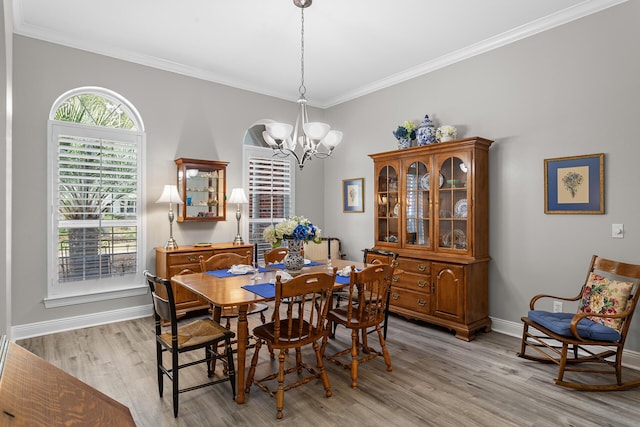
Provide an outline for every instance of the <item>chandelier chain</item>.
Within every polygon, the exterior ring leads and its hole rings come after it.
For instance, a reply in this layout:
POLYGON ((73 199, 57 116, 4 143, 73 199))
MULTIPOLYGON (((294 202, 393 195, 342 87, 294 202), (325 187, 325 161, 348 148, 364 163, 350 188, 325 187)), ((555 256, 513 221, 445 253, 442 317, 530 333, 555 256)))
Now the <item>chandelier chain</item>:
POLYGON ((304 82, 304 25, 304 8, 301 8, 301 84, 299 88, 299 92, 301 96, 304 96, 306 92, 306 88, 304 82))

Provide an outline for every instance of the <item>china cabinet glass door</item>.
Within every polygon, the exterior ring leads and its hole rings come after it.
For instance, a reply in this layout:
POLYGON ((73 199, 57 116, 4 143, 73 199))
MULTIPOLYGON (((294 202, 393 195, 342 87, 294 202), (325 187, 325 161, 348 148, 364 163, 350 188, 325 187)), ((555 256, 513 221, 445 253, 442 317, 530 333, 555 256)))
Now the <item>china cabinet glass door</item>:
POLYGON ((405 228, 403 236, 405 246, 410 245, 415 245, 425 247, 429 247, 431 242, 430 235, 430 195, 431 177, 426 163, 418 161, 410 164, 404 172, 405 186, 404 220, 405 228))
POLYGON ((377 211, 377 233, 376 240, 380 242, 397 243, 399 236, 399 223, 400 207, 398 175, 397 169, 391 165, 383 165, 379 171, 377 177, 377 192, 376 197, 377 211))
POLYGON ((438 248, 445 250, 468 251, 468 237, 469 233, 468 220, 469 216, 468 201, 468 191, 470 187, 468 166, 471 162, 462 155, 437 159, 442 184, 438 190, 438 211, 434 214, 438 214, 438 248))

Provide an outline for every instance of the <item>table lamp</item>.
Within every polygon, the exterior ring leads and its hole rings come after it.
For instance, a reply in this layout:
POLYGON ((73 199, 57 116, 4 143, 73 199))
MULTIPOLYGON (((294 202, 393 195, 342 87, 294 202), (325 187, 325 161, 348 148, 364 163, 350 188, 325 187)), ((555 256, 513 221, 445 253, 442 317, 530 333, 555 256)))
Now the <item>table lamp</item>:
POLYGON ((242 237, 240 233, 241 205, 242 204, 247 204, 248 200, 243 189, 244 188, 233 188, 230 196, 227 202, 237 204, 236 216, 237 224, 237 234, 233 242, 234 245, 240 245, 244 243, 242 237))
POLYGON ((166 243, 164 247, 166 249, 177 249, 178 246, 172 234, 172 226, 174 219, 174 213, 172 207, 172 203, 180 204, 184 203, 180 197, 176 185, 164 185, 163 191, 156 203, 169 203, 169 208, 168 217, 170 225, 170 236, 166 243))

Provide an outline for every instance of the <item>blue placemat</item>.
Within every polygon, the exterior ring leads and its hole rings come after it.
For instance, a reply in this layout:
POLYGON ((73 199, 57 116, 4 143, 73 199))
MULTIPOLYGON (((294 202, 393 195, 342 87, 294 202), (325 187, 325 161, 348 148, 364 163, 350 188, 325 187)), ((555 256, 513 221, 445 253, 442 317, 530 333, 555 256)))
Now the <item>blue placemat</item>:
MULTIPOLYGON (((274 264, 269 264, 269 267, 273 269, 285 269, 285 267, 284 263, 272 263, 274 264)), ((311 263, 305 264, 304 263, 304 267, 314 266, 326 264, 324 262, 314 261, 309 262, 311 263)))
MULTIPOLYGON (((236 276, 238 276, 238 274, 233 274, 228 272, 228 268, 224 270, 220 270, 208 271, 205 273, 219 278, 226 278, 236 276)), ((259 267, 259 272, 263 273, 271 271, 271 270, 263 267, 259 267)), ((252 273, 254 272, 250 271, 246 273, 244 274, 254 274, 252 273)))
POLYGON ((265 298, 275 298, 275 285, 270 283, 261 283, 263 284, 247 285, 241 287, 248 291, 252 292, 261 296, 265 298))
POLYGON ((336 275, 336 277, 335 282, 344 285, 349 284, 350 280, 350 276, 344 276, 336 275))

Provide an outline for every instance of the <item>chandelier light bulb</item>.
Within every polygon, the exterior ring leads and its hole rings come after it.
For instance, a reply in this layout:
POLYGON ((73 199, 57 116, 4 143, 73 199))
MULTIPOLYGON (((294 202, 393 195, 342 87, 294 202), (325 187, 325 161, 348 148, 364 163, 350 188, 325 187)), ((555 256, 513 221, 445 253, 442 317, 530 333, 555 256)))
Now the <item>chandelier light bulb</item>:
POLYGON ((304 133, 310 138, 315 141, 323 139, 327 134, 330 130, 330 126, 327 124, 319 122, 311 122, 303 124, 304 133))
POLYGON ((282 141, 288 138, 293 130, 293 126, 289 124, 283 123, 270 123, 265 125, 267 133, 275 140, 278 141, 282 141))
POLYGON ((327 147, 330 151, 334 149, 337 145, 339 145, 343 137, 343 132, 336 130, 331 130, 321 141, 321 143, 327 147))

